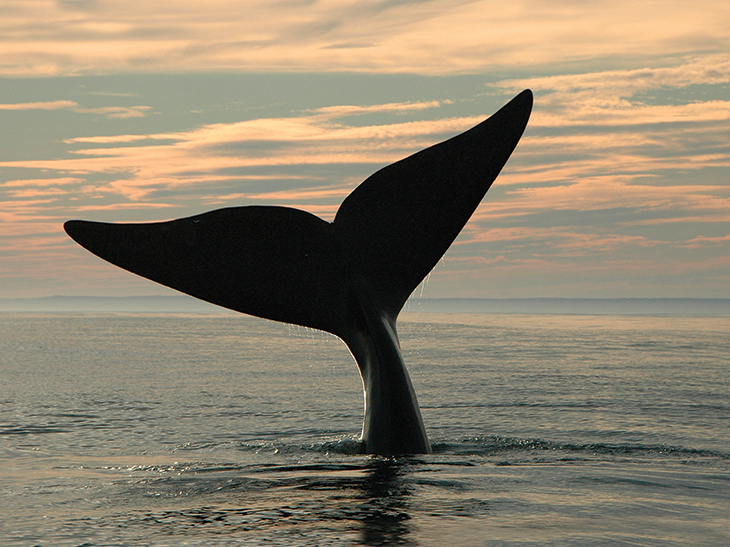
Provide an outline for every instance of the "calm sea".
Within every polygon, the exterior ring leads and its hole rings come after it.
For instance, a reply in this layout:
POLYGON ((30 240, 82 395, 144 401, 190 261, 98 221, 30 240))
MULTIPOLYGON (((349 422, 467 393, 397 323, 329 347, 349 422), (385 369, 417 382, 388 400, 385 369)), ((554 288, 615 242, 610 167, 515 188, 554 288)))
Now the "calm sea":
POLYGON ((434 545, 730 545, 730 317, 404 314, 399 324, 402 345, 434 449, 434 455, 391 459, 356 454, 362 415, 362 389, 354 362, 341 341, 321 333, 234 314, 2 314, 0 321, 0 545, 13 546, 434 545))

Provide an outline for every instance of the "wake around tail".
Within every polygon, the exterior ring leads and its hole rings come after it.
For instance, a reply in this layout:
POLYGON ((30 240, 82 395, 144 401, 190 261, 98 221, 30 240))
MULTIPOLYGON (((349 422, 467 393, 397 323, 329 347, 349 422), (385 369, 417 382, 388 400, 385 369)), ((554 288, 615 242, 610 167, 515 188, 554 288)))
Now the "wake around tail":
POLYGON ((227 208, 167 222, 135 224, 117 224, 72 220, 63 225, 69 236, 92 253, 124 269, 200 299, 247 314, 327 331, 344 340, 358 363, 365 388, 366 405, 363 444, 366 452, 386 454, 422 453, 430 450, 414 391, 401 357, 396 328, 397 317, 408 297, 441 258, 471 216, 515 148, 527 124, 532 106, 532 92, 525 90, 488 119, 468 131, 383 168, 364 181, 344 200, 332 224, 304 211, 283 207, 254 206, 227 208))

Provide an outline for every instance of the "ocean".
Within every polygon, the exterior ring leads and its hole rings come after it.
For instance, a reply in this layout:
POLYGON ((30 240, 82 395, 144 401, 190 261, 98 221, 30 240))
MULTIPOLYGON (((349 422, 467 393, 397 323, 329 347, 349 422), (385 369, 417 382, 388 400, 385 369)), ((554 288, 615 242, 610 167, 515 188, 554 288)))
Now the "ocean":
POLYGON ((362 388, 354 361, 341 341, 319 332, 231 313, 0 313, 0 545, 30 547, 308 545, 398 545, 431 546, 571 545, 694 546, 730 545, 730 316, 404 313, 398 323, 403 353, 418 395, 434 454, 399 458, 367 456, 357 452, 362 416, 362 388))

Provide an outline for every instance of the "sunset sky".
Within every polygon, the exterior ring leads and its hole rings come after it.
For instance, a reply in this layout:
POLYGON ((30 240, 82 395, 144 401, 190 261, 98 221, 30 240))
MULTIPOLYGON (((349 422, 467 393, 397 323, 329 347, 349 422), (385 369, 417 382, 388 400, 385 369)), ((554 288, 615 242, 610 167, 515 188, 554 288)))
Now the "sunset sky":
POLYGON ((0 0, 0 298, 70 295, 114 296, 168 294, 174 292, 111 266, 76 245, 62 231, 63 220, 77 218, 117 222, 166 220, 229 206, 273 204, 301 208, 331 220, 344 197, 367 176, 383 166, 458 133, 483 120, 525 87, 535 91, 535 109, 522 141, 469 224, 422 289, 424 297, 702 297, 730 298, 730 3, 726 0, 646 1, 515 0, 510 2, 442 0, 317 1, 133 0, 0 0))

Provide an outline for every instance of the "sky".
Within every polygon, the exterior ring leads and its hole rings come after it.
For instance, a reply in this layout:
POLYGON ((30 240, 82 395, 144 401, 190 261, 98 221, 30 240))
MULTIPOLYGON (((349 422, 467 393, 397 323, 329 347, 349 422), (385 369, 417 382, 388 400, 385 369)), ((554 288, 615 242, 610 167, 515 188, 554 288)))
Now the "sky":
POLYGON ((0 298, 88 295, 99 296, 173 295, 172 291, 107 264, 76 245, 61 229, 66 219, 130 222, 169 220, 228 206, 281 205, 305 209, 330 221, 347 193, 379 168, 465 130, 486 118, 524 88, 535 91, 534 111, 522 141, 459 238, 416 293, 422 297, 505 298, 730 298, 730 4, 725 0, 658 1, 490 0, 271 1, 0 0, 0 298))

